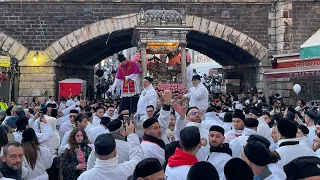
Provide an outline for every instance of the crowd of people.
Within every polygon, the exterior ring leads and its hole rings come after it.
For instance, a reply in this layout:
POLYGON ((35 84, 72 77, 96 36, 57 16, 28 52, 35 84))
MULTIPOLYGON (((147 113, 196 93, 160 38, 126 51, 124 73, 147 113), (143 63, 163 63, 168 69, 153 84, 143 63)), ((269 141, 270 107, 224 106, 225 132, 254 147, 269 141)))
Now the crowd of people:
MULTIPOLYGON (((25 102, 20 105, 11 104, 0 111, 0 146, 1 150, 0 173, 0 179, 13 179, 52 180, 60 179, 71 180, 86 180, 90 179, 105 180, 218 180, 273 180, 320 179, 320 123, 316 109, 308 107, 304 101, 299 100, 296 107, 286 107, 279 94, 271 95, 267 97, 261 92, 251 96, 243 93, 240 98, 234 92, 227 95, 220 94, 210 101, 208 90, 202 83, 199 75, 194 75, 191 80, 192 86, 182 99, 190 102, 188 107, 173 102, 172 93, 166 89, 159 98, 152 85, 152 78, 148 77, 143 78, 142 83, 143 89, 137 102, 132 102, 129 96, 122 96, 121 102, 109 99, 101 101, 89 101, 85 99, 82 93, 74 97, 60 98, 59 103, 55 102, 53 97, 48 98, 45 102, 41 102, 35 97, 31 103, 25 102)), ((124 85, 131 78, 136 80, 135 76, 127 74, 115 83, 124 85)), ((128 94, 134 91, 134 83, 127 86, 128 94)))

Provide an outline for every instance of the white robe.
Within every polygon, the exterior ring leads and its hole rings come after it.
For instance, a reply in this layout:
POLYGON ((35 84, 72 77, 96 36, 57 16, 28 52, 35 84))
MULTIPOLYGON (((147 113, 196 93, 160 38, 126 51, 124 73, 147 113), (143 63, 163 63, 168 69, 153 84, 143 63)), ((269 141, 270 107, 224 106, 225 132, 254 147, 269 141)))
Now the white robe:
POLYGON ((192 166, 186 165, 185 165, 174 167, 169 167, 169 165, 167 165, 166 168, 165 175, 168 177, 167 180, 185 180, 187 179, 187 175, 191 167, 192 166))
POLYGON ((196 87, 192 87, 190 90, 190 93, 185 94, 184 97, 186 97, 190 99, 189 103, 189 107, 193 107, 194 106, 198 108, 200 109, 198 110, 204 111, 208 108, 209 104, 208 99, 209 98, 208 96, 209 94, 207 88, 201 83, 199 83, 196 87))
POLYGON ((241 135, 243 131, 244 130, 239 130, 233 129, 231 130, 226 133, 225 133, 224 137, 225 135, 225 139, 224 143, 228 143, 234 139, 240 136, 241 136, 241 135))
POLYGON ((277 176, 279 179, 284 180, 286 179, 286 175, 283 169, 279 167, 280 166, 275 163, 271 163, 267 165, 269 166, 268 167, 270 171, 271 171, 273 175, 277 176))
POLYGON ((60 126, 59 131, 62 136, 64 136, 66 133, 67 132, 71 130, 72 130, 72 129, 75 125, 76 124, 72 124, 69 119, 68 121, 67 121, 60 126))
MULTIPOLYGON (((42 127, 43 129, 41 133, 37 132, 35 132, 38 139, 39 144, 40 143, 43 143, 51 139, 53 135, 53 132, 51 126, 48 124, 44 124, 42 127)), ((20 143, 22 142, 22 132, 18 131, 20 132, 15 132, 13 133, 15 140, 16 141, 20 143)))
POLYGON ((307 148, 312 149, 312 144, 309 143, 309 140, 307 136, 304 136, 296 139, 299 140, 299 144, 305 147, 309 147, 307 148))
POLYGON ((233 127, 232 122, 223 122, 222 126, 224 130, 224 132, 225 134, 230 131, 231 131, 233 127))
MULTIPOLYGON (((115 139, 116 143, 117 155, 118 159, 118 163, 120 164, 130 160, 129 153, 129 149, 130 144, 128 142, 121 140, 115 139)), ((87 166, 87 170, 89 170, 93 168, 95 164, 97 158, 94 153, 95 152, 94 147, 90 154, 88 158, 87 166)))
POLYGON ((257 130, 258 134, 264 137, 270 141, 271 143, 272 139, 270 131, 270 128, 268 124, 267 124, 263 118, 264 117, 260 117, 257 119, 259 122, 258 128, 257 130))
POLYGON ((143 140, 141 143, 142 148, 144 153, 144 157, 147 158, 156 158, 160 161, 161 165, 163 165, 165 161, 165 150, 158 145, 152 142, 146 141, 143 140))
POLYGON ((38 150, 38 155, 34 169, 32 169, 30 165, 27 161, 25 157, 24 158, 24 163, 26 167, 29 171, 27 176, 23 179, 28 180, 48 180, 48 175, 46 171, 46 169, 50 168, 52 164, 53 160, 51 152, 49 148, 43 145, 40 145, 40 153, 38 150))
POLYGON ((102 118, 100 118, 94 114, 92 122, 92 126, 96 127, 100 125, 101 119, 102 118))
POLYGON ((241 152, 245 143, 246 143, 250 135, 255 134, 257 134, 257 132, 251 129, 247 128, 245 128, 241 136, 238 137, 230 141, 229 146, 230 144, 230 148, 232 151, 232 157, 235 158, 241 158, 241 152))
POLYGON ((96 127, 92 127, 91 129, 87 130, 87 134, 88 138, 91 143, 94 143, 95 139, 100 135, 105 133, 109 133, 110 132, 104 125, 100 125, 96 127))
POLYGON ((190 90, 192 86, 192 81, 193 73, 193 69, 191 65, 190 65, 186 67, 187 71, 187 89, 190 94, 190 90))
MULTIPOLYGON (((275 150, 280 156, 281 160, 279 160, 277 164, 282 168, 283 168, 283 166, 287 164, 293 160, 299 157, 308 156, 316 156, 316 154, 310 149, 299 144, 295 144, 297 145, 292 145, 282 146, 275 150)), ((279 140, 278 143, 279 145, 284 142, 297 141, 299 141, 295 138, 291 138, 293 139, 287 139, 279 140)))
POLYGON ((115 157, 111 159, 107 160, 103 160, 97 159, 94 168, 90 169, 91 170, 86 171, 79 176, 78 180, 86 180, 90 179, 95 180, 125 180, 131 175, 132 175, 136 165, 143 159, 143 151, 141 147, 139 139, 137 135, 133 133, 128 136, 127 139, 130 144, 129 149, 129 153, 130 161, 127 161, 121 164, 118 164, 118 157, 115 157))
POLYGON ((150 85, 142 91, 140 96, 139 99, 137 106, 137 113, 143 115, 143 114, 147 114, 146 110, 147 106, 151 105, 156 109, 157 100, 158 96, 157 92, 155 90, 152 85, 150 85))
MULTIPOLYGON (((140 84, 139 80, 140 82, 139 74, 132 74, 128 76, 130 79, 134 81, 135 91, 135 93, 129 94, 122 91, 121 94, 121 98, 124 97, 130 97, 140 93, 140 84)), ((113 90, 117 87, 121 87, 121 91, 123 86, 124 81, 120 79, 116 78, 115 79, 115 80, 111 88, 111 89, 113 93, 113 90)))
POLYGON ((310 144, 312 145, 314 140, 314 138, 316 134, 315 130, 316 132, 316 128, 314 124, 313 126, 308 127, 309 131, 308 137, 307 135, 310 144))
POLYGON ((217 152, 212 152, 208 157, 207 162, 210 162, 216 169, 219 175, 220 180, 226 180, 224 172, 224 168, 226 163, 232 158, 229 154, 217 152))
POLYGON ((222 127, 223 123, 217 115, 217 113, 213 112, 208 112, 205 114, 205 118, 204 121, 203 119, 201 123, 203 128, 209 131, 211 127, 211 126, 216 125, 222 127))

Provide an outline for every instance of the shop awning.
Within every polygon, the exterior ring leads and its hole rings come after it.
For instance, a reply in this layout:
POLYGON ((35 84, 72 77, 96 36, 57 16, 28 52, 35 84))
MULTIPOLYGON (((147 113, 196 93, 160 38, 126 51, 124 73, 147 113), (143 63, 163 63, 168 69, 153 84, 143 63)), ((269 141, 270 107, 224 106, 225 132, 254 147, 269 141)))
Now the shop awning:
POLYGON ((270 69, 265 71, 264 73, 268 79, 271 78, 287 78, 285 77, 293 78, 312 77, 316 76, 320 76, 320 66, 306 66, 304 67, 285 68, 275 69, 270 69))
POLYGON ((308 59, 320 57, 320 28, 316 33, 311 36, 306 42, 301 45, 300 57, 303 59, 308 59))

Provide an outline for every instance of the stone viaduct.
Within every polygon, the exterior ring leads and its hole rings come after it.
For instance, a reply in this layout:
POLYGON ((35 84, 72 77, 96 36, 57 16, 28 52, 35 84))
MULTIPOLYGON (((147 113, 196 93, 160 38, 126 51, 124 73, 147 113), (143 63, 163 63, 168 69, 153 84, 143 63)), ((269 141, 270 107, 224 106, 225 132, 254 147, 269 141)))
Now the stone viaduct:
MULTIPOLYGON (((228 78, 240 78, 244 88, 255 87, 263 90, 265 82, 262 73, 265 68, 270 68, 271 64, 269 59, 269 55, 299 52, 299 46, 320 28, 320 2, 309 0, 282 1, 264 0, 110 0, 106 1, 100 0, 75 0, 71 1, 55 0, 30 0, 26 1, 14 0, 0 0, 0 52, 10 56, 16 61, 19 67, 19 102, 26 99, 30 100, 33 90, 41 90, 41 96, 50 95, 56 95, 58 91, 58 81, 68 78, 79 78, 87 80, 89 84, 93 85, 93 66, 104 58, 124 49, 132 47, 131 43, 134 26, 139 23, 139 12, 141 8, 145 10, 156 8, 172 9, 179 11, 184 8, 187 16, 186 20, 187 25, 194 26, 187 36, 187 47, 198 51, 214 59, 224 67, 224 75, 228 78), (33 58, 37 52, 38 61, 34 63, 33 58)), ((284 78, 282 84, 270 87, 285 97, 289 97, 293 83, 284 78)))

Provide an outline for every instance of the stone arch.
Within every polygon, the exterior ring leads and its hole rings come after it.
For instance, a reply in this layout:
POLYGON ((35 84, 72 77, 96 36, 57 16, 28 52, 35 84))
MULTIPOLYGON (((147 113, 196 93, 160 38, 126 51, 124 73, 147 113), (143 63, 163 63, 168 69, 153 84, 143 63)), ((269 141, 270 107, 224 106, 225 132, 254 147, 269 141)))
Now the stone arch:
POLYGON ((4 33, 0 32, 0 49, 6 52, 19 61, 21 61, 26 54, 27 54, 28 50, 27 48, 20 43, 15 39, 9 36, 4 33))
MULTIPOLYGON (((98 63, 98 61, 124 49, 132 47, 132 42, 133 28, 139 23, 140 19, 139 14, 131 14, 119 16, 104 20, 88 25, 69 34, 56 41, 45 50, 51 59, 57 62, 74 63, 85 65, 92 65, 98 63), (79 60, 84 57, 88 60, 79 60), (106 40, 108 43, 106 46, 106 40)), ((207 19, 194 16, 187 15, 186 20, 187 26, 193 26, 193 30, 188 34, 187 39, 189 48, 194 49, 216 60, 224 66, 237 64, 263 61, 267 59, 268 49, 255 40, 245 34, 225 25, 214 22, 207 19), (245 55, 239 57, 238 53, 241 53, 245 55), (209 41, 202 42, 207 39, 209 41)))

